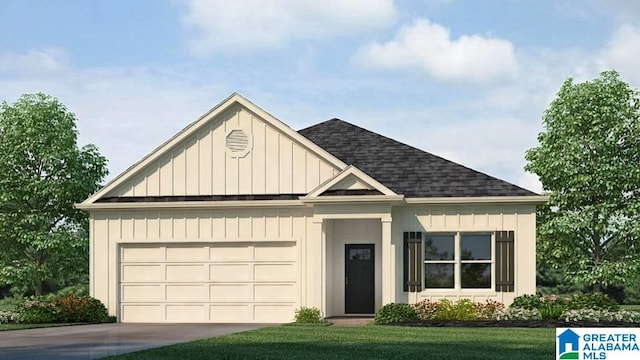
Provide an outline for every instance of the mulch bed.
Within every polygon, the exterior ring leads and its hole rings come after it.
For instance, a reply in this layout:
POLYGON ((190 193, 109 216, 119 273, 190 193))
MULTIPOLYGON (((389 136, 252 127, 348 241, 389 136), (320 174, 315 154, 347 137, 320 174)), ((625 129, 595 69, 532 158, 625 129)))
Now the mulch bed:
POLYGON ((467 321, 445 320, 426 320, 422 321, 418 321, 389 324, 395 326, 422 327, 511 327, 534 328, 554 328, 563 327, 561 328, 576 327, 640 327, 640 323, 616 322, 595 322, 591 321, 569 322, 562 320, 503 320, 499 321, 495 320, 473 320, 467 321))

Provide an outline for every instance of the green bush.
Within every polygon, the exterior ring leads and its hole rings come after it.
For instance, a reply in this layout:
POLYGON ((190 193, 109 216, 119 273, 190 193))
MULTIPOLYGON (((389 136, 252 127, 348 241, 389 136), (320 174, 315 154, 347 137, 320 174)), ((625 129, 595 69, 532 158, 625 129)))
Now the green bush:
POLYGON ((47 299, 44 297, 31 297, 26 299, 18 306, 17 311, 20 315, 23 323, 29 323, 33 324, 42 323, 54 323, 59 322, 59 311, 54 301, 47 299))
POLYGON ((74 294, 80 297, 84 297, 89 296, 89 285, 87 284, 76 284, 78 285, 74 285, 63 288, 55 292, 56 297, 57 296, 64 296, 72 294, 74 294))
POLYGON ((415 308, 409 304, 401 303, 390 303, 385 305, 376 313, 375 320, 375 324, 388 324, 393 323, 414 321, 418 320, 418 315, 415 308))
POLYGON ((612 299, 608 295, 598 292, 586 294, 581 293, 577 293, 572 295, 567 304, 567 309, 571 310, 586 309, 593 309, 612 310, 614 311, 619 309, 619 305, 612 299))
POLYGON ((479 316, 477 307, 475 303, 468 299, 460 299, 454 303, 447 299, 441 299, 438 303, 435 319, 438 320, 476 320, 479 316))
POLYGON ((20 315, 23 323, 69 323, 82 322, 95 323, 106 322, 109 320, 107 310, 99 300, 86 296, 79 297, 74 294, 56 297, 48 296, 34 297, 26 299, 18 306, 17 311, 20 315))
POLYGON ((323 319, 320 309, 313 307, 303 307, 296 310, 295 313, 295 323, 301 323, 309 324, 322 323, 323 319))
POLYGON ((536 294, 528 294, 515 297, 510 307, 515 308, 521 308, 529 310, 538 309, 541 305, 541 299, 540 301, 541 296, 536 294))

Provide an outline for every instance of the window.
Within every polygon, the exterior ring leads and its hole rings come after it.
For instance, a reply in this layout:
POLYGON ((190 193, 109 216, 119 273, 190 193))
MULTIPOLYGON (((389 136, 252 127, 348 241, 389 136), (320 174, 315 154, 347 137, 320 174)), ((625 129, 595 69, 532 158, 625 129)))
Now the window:
POLYGON ((486 233, 452 233, 450 234, 426 234, 424 242, 424 274, 425 288, 429 289, 484 289, 491 288, 492 280, 492 234, 486 233))

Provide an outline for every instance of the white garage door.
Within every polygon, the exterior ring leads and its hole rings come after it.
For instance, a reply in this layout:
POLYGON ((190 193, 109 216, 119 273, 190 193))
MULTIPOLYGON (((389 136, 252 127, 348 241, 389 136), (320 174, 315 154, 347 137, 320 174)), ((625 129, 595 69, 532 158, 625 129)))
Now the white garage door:
POLYGON ((122 245, 120 249, 120 318, 122 322, 288 322, 292 321, 298 298, 296 251, 295 242, 261 242, 256 243, 176 244, 122 245))

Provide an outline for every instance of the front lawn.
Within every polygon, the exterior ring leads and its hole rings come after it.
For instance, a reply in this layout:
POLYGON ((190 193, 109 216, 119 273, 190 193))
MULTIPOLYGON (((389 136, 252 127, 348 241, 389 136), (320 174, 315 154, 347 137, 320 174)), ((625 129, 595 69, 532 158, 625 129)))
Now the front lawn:
POLYGON ((441 359, 546 359, 554 357, 555 341, 555 329, 543 328, 415 328, 388 326, 340 327, 331 326, 279 326, 149 350, 112 357, 109 359, 187 359, 191 360, 206 359, 302 359, 306 360, 323 359, 399 359, 418 358, 441 359))

